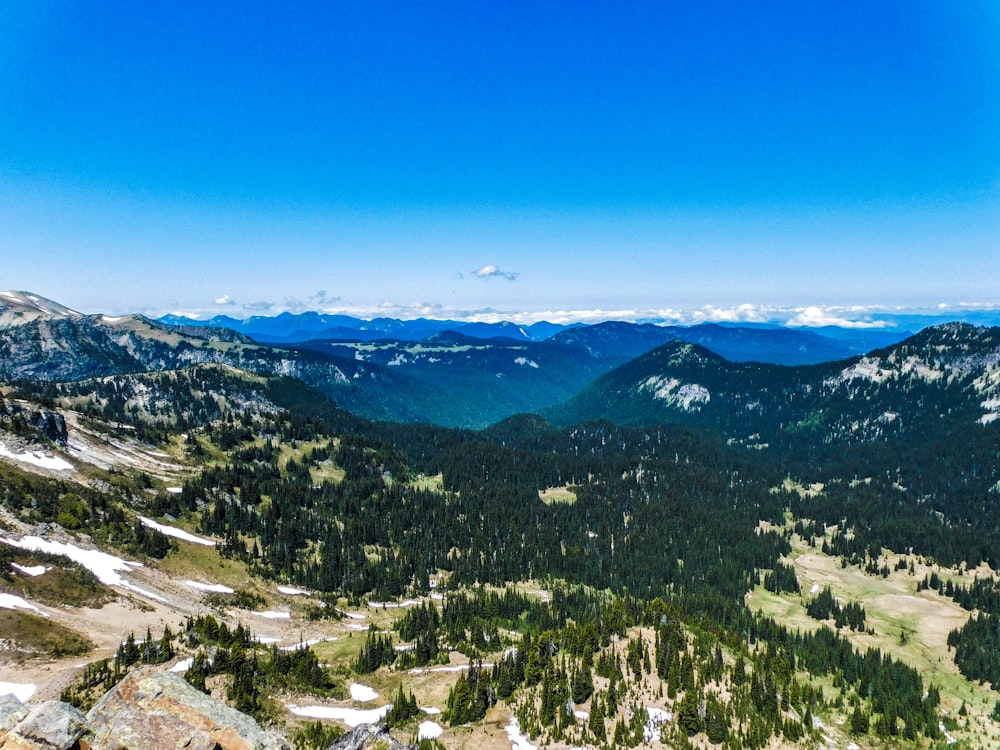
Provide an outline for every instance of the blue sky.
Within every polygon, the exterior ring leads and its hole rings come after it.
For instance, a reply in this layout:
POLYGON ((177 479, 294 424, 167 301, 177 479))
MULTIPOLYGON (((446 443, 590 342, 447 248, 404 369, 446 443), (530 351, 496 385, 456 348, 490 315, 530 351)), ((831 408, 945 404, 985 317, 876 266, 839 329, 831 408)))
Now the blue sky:
POLYGON ((623 317, 755 319, 787 308, 813 318, 863 318, 869 308, 954 308, 1000 304, 1000 6, 991 0, 961 2, 449 3, 107 3, 0 0, 0 287, 34 291, 86 312, 273 312, 317 308, 371 315, 536 319, 623 317))

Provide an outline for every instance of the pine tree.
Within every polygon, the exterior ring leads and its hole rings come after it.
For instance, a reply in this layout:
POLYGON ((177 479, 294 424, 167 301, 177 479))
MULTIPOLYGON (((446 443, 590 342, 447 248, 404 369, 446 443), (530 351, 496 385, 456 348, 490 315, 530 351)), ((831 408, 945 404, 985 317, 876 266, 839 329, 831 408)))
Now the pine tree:
POLYGON ((599 695, 594 697, 592 702, 588 724, 590 730, 598 741, 602 744, 606 737, 605 721, 604 716, 604 709, 599 695))

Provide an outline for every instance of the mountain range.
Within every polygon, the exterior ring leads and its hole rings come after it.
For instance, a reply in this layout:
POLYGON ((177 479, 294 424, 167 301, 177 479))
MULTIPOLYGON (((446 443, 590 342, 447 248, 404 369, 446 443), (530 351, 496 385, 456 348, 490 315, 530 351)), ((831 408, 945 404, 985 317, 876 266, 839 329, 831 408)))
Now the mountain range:
MULTIPOLYGON (((118 374, 173 370, 191 365, 216 363, 248 371, 294 377, 328 395, 345 408, 367 418, 407 422, 430 422, 447 426, 484 427, 518 413, 539 412, 560 424, 600 417, 625 422, 668 420, 706 423, 739 440, 756 433, 767 434, 771 423, 781 423, 786 434, 795 424, 814 425, 819 415, 845 429, 847 416, 835 418, 823 400, 854 399, 866 385, 866 402, 882 402, 884 390, 915 380, 957 388, 956 377, 933 350, 959 338, 980 352, 981 364, 991 362, 992 330, 959 324, 929 328, 903 342, 894 340, 903 334, 880 331, 815 331, 706 324, 688 327, 613 322, 565 328, 540 341, 504 336, 490 337, 441 329, 417 341, 388 338, 314 339, 283 345, 255 341, 244 331, 191 321, 168 323, 139 316, 84 315, 36 294, 4 291, 0 297, 0 377, 12 380, 77 380, 118 374), (794 411, 807 400, 812 404, 810 414, 794 411), (890 369, 870 363, 904 362, 890 369), (895 373, 869 378, 868 371, 895 373), (868 344, 883 344, 866 355, 868 344), (735 435, 737 423, 747 435, 735 435)), ((297 328, 311 321, 322 331, 330 317, 313 314, 275 319, 273 330, 297 328)), ((855 425, 854 432, 879 431, 890 417, 877 415, 855 425)), ((991 390, 978 392, 978 418, 990 419, 991 390)), ((884 414, 905 413, 889 405, 884 414)), ((256 331, 265 324, 259 319, 249 329, 256 331)), ((956 355, 956 361, 969 362, 969 355, 956 355)), ((420 325, 411 320, 410 333, 420 325)))
MULTIPOLYGON (((541 746, 560 732, 576 747, 614 731, 627 746, 679 746, 703 733, 712 745, 796 747, 870 740, 913 748, 956 742, 990 748, 1000 671, 994 634, 1000 606, 995 564, 1000 555, 995 509, 1000 484, 1000 329, 948 322, 844 356, 837 332, 705 325, 688 328, 612 323, 563 329, 539 341, 440 329, 419 340, 314 338, 292 344, 265 343, 232 328, 79 313, 35 294, 0 292, 0 467, 5 534, 0 545, 3 602, 45 613, 4 615, 4 637, 26 654, 59 626, 58 653, 70 654, 78 677, 60 695, 84 710, 138 661, 176 661, 196 688, 220 687, 233 706, 268 719, 297 712, 311 690, 346 709, 347 681, 369 676, 385 697, 415 687, 422 705, 448 705, 440 732, 489 732, 515 710, 541 746), (80 668, 79 655, 98 645, 72 635, 73 627, 96 639, 103 624, 75 612, 93 597, 147 599, 120 612, 145 640, 126 635, 115 657, 80 668), (49 551, 101 547, 132 559, 116 578, 91 580, 49 551), (485 714, 457 710, 469 680, 491 680, 510 697, 485 714), (571 700, 571 710, 615 718, 561 727, 545 710, 571 700), (662 743, 626 717, 666 717, 662 743), (640 712, 611 700, 620 688, 655 705, 640 712), (179 631, 150 635, 150 624, 189 615, 179 631), (522 676, 503 677, 508 655, 525 654, 522 676), (265 648, 238 624, 248 620, 273 643, 265 648), (490 659, 497 671, 474 670, 469 653, 490 659), (439 602, 453 625, 431 627, 439 602), (473 603, 514 582, 501 599, 473 603), (30 601, 50 592, 46 611, 30 601), (203 617, 209 608, 230 624, 203 617)), ((312 745, 317 750, 331 743, 317 723, 312 745)), ((32 664, 30 680, 40 680, 50 667, 32 664)), ((415 733, 419 712, 402 725, 415 733)))

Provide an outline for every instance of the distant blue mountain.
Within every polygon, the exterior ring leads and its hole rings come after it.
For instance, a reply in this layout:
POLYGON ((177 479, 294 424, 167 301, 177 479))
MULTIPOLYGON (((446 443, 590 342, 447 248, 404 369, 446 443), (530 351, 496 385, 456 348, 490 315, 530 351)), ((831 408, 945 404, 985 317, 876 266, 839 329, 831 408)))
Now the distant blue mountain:
POLYGON ((159 322, 176 326, 206 328, 228 328, 265 344, 295 345, 310 342, 420 342, 449 331, 470 339, 528 343, 546 341, 565 346, 582 348, 598 360, 618 365, 671 341, 678 340, 701 345, 731 361, 757 361, 788 365, 810 364, 842 359, 896 343, 911 335, 909 331, 892 329, 822 328, 791 328, 773 325, 704 324, 693 326, 670 326, 648 323, 608 322, 591 325, 565 325, 543 322, 522 326, 511 322, 473 323, 449 320, 379 318, 364 320, 345 315, 331 315, 314 312, 295 314, 285 312, 276 316, 257 316, 242 320, 220 315, 204 321, 171 315, 160 318, 159 322))
POLYGON ((381 340, 420 341, 443 331, 452 330, 477 339, 505 338, 523 341, 542 341, 571 326, 542 322, 523 327, 510 322, 486 323, 471 323, 449 320, 376 318, 372 320, 364 320, 344 315, 331 315, 314 312, 295 314, 285 312, 276 316, 256 316, 242 320, 223 315, 216 316, 207 320, 199 320, 177 315, 165 315, 158 320, 167 325, 233 329, 262 343, 294 344, 312 340, 328 340, 377 341, 381 340))

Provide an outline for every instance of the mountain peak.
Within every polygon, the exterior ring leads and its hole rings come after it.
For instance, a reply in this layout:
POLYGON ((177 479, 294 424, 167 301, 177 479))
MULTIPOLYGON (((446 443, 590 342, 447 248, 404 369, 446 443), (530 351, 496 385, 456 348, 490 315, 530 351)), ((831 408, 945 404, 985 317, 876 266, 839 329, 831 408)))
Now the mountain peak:
POLYGON ((80 313, 51 300, 27 291, 0 291, 0 330, 29 323, 39 319, 77 319, 84 316, 80 313))

